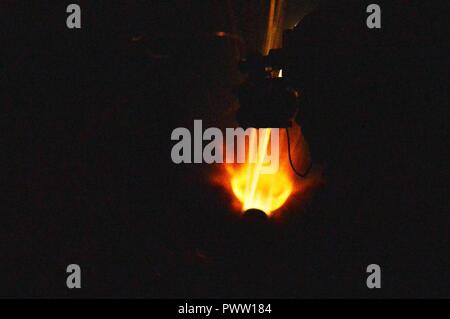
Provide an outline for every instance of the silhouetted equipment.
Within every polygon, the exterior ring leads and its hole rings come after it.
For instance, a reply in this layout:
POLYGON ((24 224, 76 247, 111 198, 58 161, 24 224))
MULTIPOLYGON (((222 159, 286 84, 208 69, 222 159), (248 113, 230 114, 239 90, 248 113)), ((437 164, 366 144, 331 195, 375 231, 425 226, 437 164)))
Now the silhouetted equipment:
POLYGON ((259 221, 263 221, 267 219, 267 215, 262 211, 257 209, 249 209, 244 212, 243 218, 250 221, 258 220, 259 221))
POLYGON ((247 79, 240 88, 238 95, 240 103, 240 108, 237 114, 238 123, 243 127, 268 128, 282 128, 291 126, 290 119, 293 117, 298 106, 298 94, 291 86, 288 79, 281 76, 282 72, 281 65, 275 62, 274 55, 263 56, 258 54, 255 54, 242 61, 240 65, 241 72, 248 75, 247 79))
POLYGON ((237 113, 237 121, 242 127, 267 128, 285 128, 288 142, 288 146, 289 162, 294 172, 300 177, 306 177, 312 167, 311 162, 305 172, 299 172, 292 163, 291 154, 289 133, 288 129, 291 125, 292 118, 296 115, 299 104, 299 93, 293 86, 289 78, 283 76, 283 69, 285 65, 284 53, 282 49, 272 49, 266 57, 259 54, 255 54, 240 62, 240 71, 248 75, 247 79, 239 89, 239 95, 240 107, 237 113))

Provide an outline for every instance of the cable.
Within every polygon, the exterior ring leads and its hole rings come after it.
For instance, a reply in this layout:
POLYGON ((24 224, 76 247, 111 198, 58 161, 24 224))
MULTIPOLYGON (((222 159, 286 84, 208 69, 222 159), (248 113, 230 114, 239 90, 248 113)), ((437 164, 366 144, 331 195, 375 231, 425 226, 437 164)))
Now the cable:
POLYGON ((291 167, 295 173, 297 175, 302 178, 305 178, 309 173, 312 167, 312 161, 309 161, 309 164, 305 172, 303 173, 298 172, 294 166, 292 161, 291 154, 290 143, 290 139, 288 127, 285 128, 287 136, 288 152, 288 156, 291 167))

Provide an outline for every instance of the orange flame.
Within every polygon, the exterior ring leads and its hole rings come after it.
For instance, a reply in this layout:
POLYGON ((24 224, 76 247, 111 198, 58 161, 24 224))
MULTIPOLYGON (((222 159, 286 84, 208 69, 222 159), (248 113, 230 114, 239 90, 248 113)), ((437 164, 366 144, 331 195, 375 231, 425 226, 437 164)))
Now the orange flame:
MULTIPOLYGON (((268 214, 280 207, 288 198, 292 191, 292 182, 284 171, 280 170, 273 174, 262 174, 262 167, 264 162, 265 152, 267 148, 271 132, 271 129, 264 132, 263 140, 260 147, 262 147, 258 155, 256 163, 249 163, 240 169, 236 170, 229 170, 231 181, 232 191, 242 204, 243 211, 253 208, 258 209, 268 214)), ((257 134, 253 131, 249 140, 255 139, 257 134)))
MULTIPOLYGON (((271 130, 265 130, 258 151, 258 155, 256 158, 256 163, 232 164, 225 164, 225 174, 219 178, 219 183, 231 190, 235 197, 234 207, 242 212, 251 209, 258 209, 269 215, 283 206, 292 194, 298 192, 301 188, 303 180, 299 179, 293 172, 289 164, 288 156, 287 141, 284 130, 280 130, 279 143, 280 147, 279 152, 279 168, 277 172, 270 174, 262 172, 263 164, 265 160, 266 152, 271 136, 271 130)), ((296 125, 289 130, 295 137, 292 144, 293 158, 297 163, 301 164, 308 160, 303 141, 300 128, 296 125)), ((253 131, 247 144, 255 143, 252 139, 256 139, 259 134, 257 131, 253 131)))

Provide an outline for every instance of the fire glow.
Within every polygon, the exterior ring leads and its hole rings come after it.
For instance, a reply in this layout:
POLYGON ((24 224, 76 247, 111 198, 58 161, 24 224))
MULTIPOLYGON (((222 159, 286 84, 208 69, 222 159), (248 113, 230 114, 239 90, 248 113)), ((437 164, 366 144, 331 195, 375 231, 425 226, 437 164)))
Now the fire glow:
MULTIPOLYGON (((279 170, 273 174, 262 174, 261 169, 264 161, 265 153, 259 151, 256 164, 248 164, 236 171, 232 169, 229 171, 231 174, 231 182, 233 193, 243 205, 242 209, 244 210, 255 208, 267 213, 269 213, 278 208, 287 200, 292 191, 292 183, 283 171, 279 170)), ((270 138, 271 131, 267 130, 262 142, 263 149, 267 149, 267 145, 270 138)), ((250 139, 256 138, 256 134, 252 132, 250 139)))
MULTIPOLYGON (((267 146, 271 138, 270 134, 271 130, 266 130, 266 134, 262 136, 263 139, 260 145, 264 147, 259 150, 256 163, 232 164, 225 164, 226 175, 221 177, 221 184, 228 187, 235 196, 234 206, 242 212, 244 212, 249 209, 258 209, 269 215, 280 208, 288 199, 292 194, 300 190, 300 184, 301 180, 292 172, 288 160, 286 135, 280 134, 279 138, 280 142, 280 165, 278 171, 270 174, 262 172, 263 164, 265 160, 267 146)), ((293 141, 294 149, 297 150, 292 156, 298 159, 303 156, 299 153, 303 148, 303 144, 300 140, 301 135, 299 126, 295 126, 289 130, 296 132, 297 139, 293 141)), ((248 142, 253 143, 252 139, 259 138, 257 132, 253 131, 248 142)))

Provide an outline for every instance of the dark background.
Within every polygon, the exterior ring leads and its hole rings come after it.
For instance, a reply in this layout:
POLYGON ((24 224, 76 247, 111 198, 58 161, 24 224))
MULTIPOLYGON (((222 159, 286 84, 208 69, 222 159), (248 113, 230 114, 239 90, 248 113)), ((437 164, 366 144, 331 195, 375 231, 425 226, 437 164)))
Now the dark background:
POLYGON ((291 206, 279 221, 247 221, 231 212, 229 194, 210 184, 211 167, 204 165, 174 165, 170 158, 170 131, 179 126, 191 127, 193 118, 203 118, 205 126, 222 126, 233 122, 237 101, 233 93, 242 77, 237 70, 238 58, 259 48, 263 42, 268 3, 264 1, 82 1, 82 30, 69 30, 65 27, 67 1, 2 1, 1 6, 1 165, 3 185, 0 230, 0 297, 272 297, 292 298, 315 297, 448 297, 448 222, 444 216, 448 196, 446 168, 449 63, 448 57, 447 1, 393 1, 381 3, 383 28, 372 33, 365 29, 365 2, 289 1, 285 28, 312 11, 317 17, 306 21, 302 41, 319 44, 307 69, 300 64, 299 81, 309 93, 303 109, 320 110, 316 115, 306 113, 300 121, 308 130, 307 139, 327 163, 327 152, 320 149, 324 139, 334 148, 329 187, 319 192, 308 206, 291 206), (365 284, 367 265, 373 262, 382 266, 382 290, 368 290, 365 284), (82 268, 82 290, 66 289, 66 265, 77 262, 82 268), (360 19, 357 29, 349 29, 349 42, 329 42, 333 23, 353 25, 360 19), (336 62, 337 68, 331 67, 332 52, 342 45, 353 59, 336 62), (351 121, 369 129, 335 127, 352 113, 351 121), (216 30, 237 33, 242 40, 213 37, 216 30), (331 139, 345 131, 347 144, 331 139), (367 107, 357 114, 356 105, 367 107))

